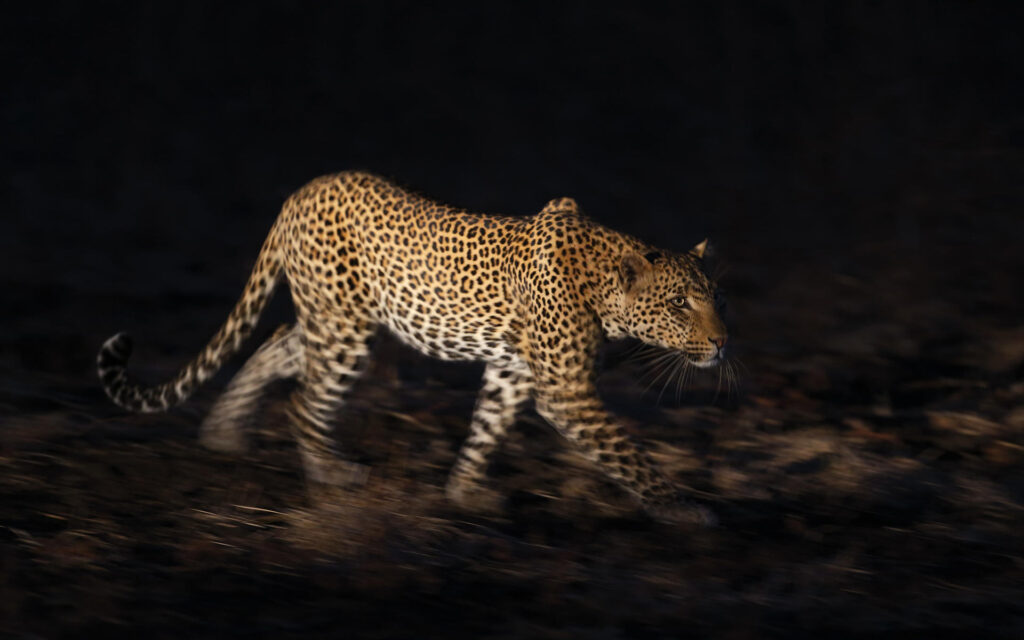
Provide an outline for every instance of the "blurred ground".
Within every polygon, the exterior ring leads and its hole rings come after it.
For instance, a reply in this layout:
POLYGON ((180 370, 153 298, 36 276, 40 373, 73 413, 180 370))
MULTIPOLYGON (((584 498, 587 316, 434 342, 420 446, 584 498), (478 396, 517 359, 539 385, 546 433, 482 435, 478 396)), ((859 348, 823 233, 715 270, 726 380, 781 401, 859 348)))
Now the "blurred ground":
MULTIPOLYGON (((907 637, 1021 637, 1024 633, 1024 253, 1024 83, 1020 5, 911 3, 805 5, 779 0, 760 3, 681 3, 668 10, 562 2, 542 15, 474 4, 440 10, 423 4, 335 3, 318 10, 266 1, 239 11, 217 3, 62 4, 8 9, 0 106, 2 228, 0 258, 0 636, 51 637, 677 638, 907 637), (387 339, 338 425, 345 449, 374 469, 366 488, 338 493, 320 509, 309 503, 281 412, 287 384, 271 392, 248 457, 216 456, 195 443, 198 424, 241 357, 185 406, 167 415, 127 416, 104 398, 93 369, 101 340, 123 328, 137 338, 131 371, 150 381, 166 379, 206 342, 231 307, 282 199, 314 175, 355 167, 378 171, 452 204, 501 213, 533 214, 547 199, 571 194, 599 222, 679 251, 710 235, 729 304, 730 345, 743 373, 739 387, 725 387, 713 371, 681 391, 626 358, 628 343, 608 347, 601 393, 676 478, 721 516, 721 527, 702 531, 653 523, 528 412, 492 469, 493 487, 507 499, 499 517, 453 512, 440 490, 466 429, 481 369, 430 361, 387 339)), ((280 292, 256 334, 264 337, 290 316, 288 297, 280 292)))
MULTIPOLYGON (((644 395, 644 370, 622 360, 623 347, 611 348, 601 386, 610 403, 627 416, 671 473, 722 516, 720 528, 700 531, 654 524, 639 516, 625 496, 579 459, 532 413, 525 416, 493 469, 493 484, 509 501, 500 518, 455 513, 440 493, 472 408, 477 367, 435 364, 388 340, 379 346, 380 358, 340 422, 339 435, 353 456, 373 465, 371 480, 364 489, 338 493, 330 507, 309 507, 291 442, 281 428, 284 387, 272 393, 251 455, 241 460, 206 452, 195 443, 196 427, 215 390, 169 416, 126 416, 108 405, 90 374, 35 373, 4 377, 0 486, 0 606, 11 630, 45 637, 132 629, 134 634, 161 637, 231 636, 322 637, 344 632, 359 637, 674 637, 685 630, 713 637, 790 637, 794 630, 832 634, 981 631, 1009 637, 1024 628, 1021 600, 1024 569, 1024 330, 1006 312, 963 297, 973 285, 974 259, 947 257, 924 248, 915 265, 882 244, 851 248, 865 257, 857 274, 828 273, 795 263, 782 272, 753 263, 732 263, 726 277, 745 382, 734 394, 718 388, 718 376, 697 377, 677 402, 673 384, 660 399, 660 379, 644 395), (956 260, 955 274, 936 281, 945 260, 956 260), (939 285, 948 295, 916 295, 939 285)), ((87 368, 95 343, 37 341, 25 347, 55 370, 87 368)), ((167 376, 193 348, 182 344, 180 352, 137 354, 138 367, 153 376, 167 376)), ((1009 294, 1020 265, 1003 265, 985 278, 985 288, 1009 294)), ((149 308, 146 335, 174 332, 158 308, 149 308)))

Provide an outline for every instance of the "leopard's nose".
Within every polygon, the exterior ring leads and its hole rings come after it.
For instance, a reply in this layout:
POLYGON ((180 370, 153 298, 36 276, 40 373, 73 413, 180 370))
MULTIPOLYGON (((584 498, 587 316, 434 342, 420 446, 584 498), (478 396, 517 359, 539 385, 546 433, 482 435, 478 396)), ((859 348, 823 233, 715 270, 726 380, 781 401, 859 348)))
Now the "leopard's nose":
POLYGON ((713 343, 719 350, 723 349, 727 341, 727 336, 723 336, 717 337, 708 337, 709 341, 713 343))

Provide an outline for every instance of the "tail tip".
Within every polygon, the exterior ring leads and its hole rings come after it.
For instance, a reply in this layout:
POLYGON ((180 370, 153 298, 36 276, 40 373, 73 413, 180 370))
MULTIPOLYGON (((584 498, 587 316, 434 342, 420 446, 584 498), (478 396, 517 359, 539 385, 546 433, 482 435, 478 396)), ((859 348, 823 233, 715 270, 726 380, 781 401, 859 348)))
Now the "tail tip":
POLYGON ((127 361, 131 354, 133 349, 133 342, 130 336, 125 332, 119 332, 105 341, 101 348, 97 358, 98 365, 103 369, 112 366, 122 365, 127 361))

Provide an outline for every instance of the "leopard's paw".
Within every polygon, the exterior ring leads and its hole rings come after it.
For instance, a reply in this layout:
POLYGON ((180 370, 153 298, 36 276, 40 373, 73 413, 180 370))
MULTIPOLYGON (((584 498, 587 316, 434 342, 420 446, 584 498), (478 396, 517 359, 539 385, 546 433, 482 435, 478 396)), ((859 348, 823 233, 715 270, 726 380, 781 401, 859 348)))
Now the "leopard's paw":
POLYGON ((303 460, 308 482, 335 487, 361 486, 367 482, 370 472, 370 467, 338 458, 308 454, 303 454, 303 460))
POLYGON ((212 413, 202 424, 199 431, 199 442, 208 449, 222 453, 241 455, 248 451, 249 443, 243 428, 237 421, 229 419, 222 419, 212 413))
POLYGON ((504 509, 504 499, 501 494, 476 482, 468 480, 450 480, 445 488, 446 497, 454 504, 463 510, 480 513, 491 514, 501 513, 504 509))

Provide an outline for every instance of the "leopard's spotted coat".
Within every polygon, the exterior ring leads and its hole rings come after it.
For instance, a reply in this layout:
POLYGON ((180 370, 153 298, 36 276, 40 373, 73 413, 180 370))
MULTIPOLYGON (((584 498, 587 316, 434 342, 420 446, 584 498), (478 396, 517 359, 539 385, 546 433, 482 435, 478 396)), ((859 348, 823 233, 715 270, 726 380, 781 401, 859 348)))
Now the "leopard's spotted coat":
POLYGON ((296 325, 280 329, 257 351, 229 387, 204 424, 203 439, 210 446, 234 451, 245 445, 241 427, 261 389, 276 378, 299 377, 291 404, 293 426, 309 481, 340 484, 360 476, 360 468, 335 456, 330 421, 368 360, 367 341, 381 325, 423 353, 445 359, 485 361, 486 369, 469 433, 448 481, 448 496, 466 503, 484 475, 488 458, 512 424, 518 407, 532 397, 541 416, 657 516, 671 520, 710 520, 709 511, 688 504, 603 407, 595 388, 595 357, 600 341, 628 336, 682 353, 697 367, 720 363, 727 335, 715 304, 716 290, 703 269, 704 242, 683 255, 662 251, 588 220, 569 197, 550 201, 537 215, 523 217, 476 214, 438 204, 368 173, 349 172, 317 178, 288 198, 261 251, 239 302, 209 344, 172 381, 148 389, 129 382, 124 369, 132 347, 125 333, 109 338, 98 355, 99 373, 108 395, 121 406, 134 411, 162 411, 184 400, 232 355, 249 335, 282 275, 289 282, 297 317, 296 325))

